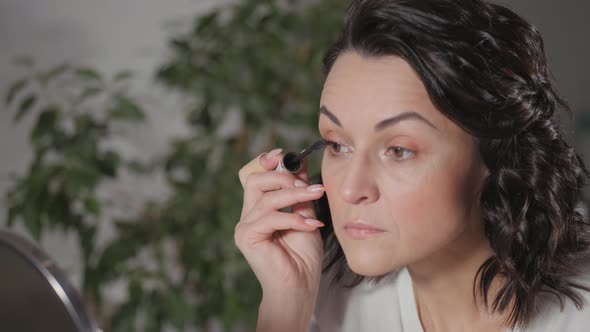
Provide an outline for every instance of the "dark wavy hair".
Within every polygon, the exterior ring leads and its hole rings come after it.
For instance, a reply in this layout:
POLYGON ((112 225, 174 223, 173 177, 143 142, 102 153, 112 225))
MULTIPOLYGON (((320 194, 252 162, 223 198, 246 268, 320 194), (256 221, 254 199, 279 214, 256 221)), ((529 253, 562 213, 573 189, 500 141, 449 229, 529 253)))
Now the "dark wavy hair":
MULTIPOLYGON (((354 0, 348 8, 340 38, 327 51, 324 58, 324 80, 340 54, 351 50, 365 57, 399 56, 410 64, 423 82, 433 103, 445 116, 477 139, 481 156, 490 173, 485 181, 481 197, 482 219, 493 253, 478 270, 474 280, 474 297, 479 293, 489 308, 488 292, 493 279, 501 275, 505 281, 490 305, 494 312, 508 312, 510 326, 527 324, 533 319, 543 293, 556 295, 563 308, 563 297, 571 299, 579 309, 583 305, 579 290, 590 291, 587 286, 569 280, 587 260, 590 242, 590 225, 578 206, 589 175, 581 158, 562 136, 555 110, 572 111, 553 89, 542 38, 538 30, 512 11, 502 6, 475 0, 354 0)), ((351 271, 333 229, 326 195, 314 205, 318 218, 327 224, 321 230, 325 248, 324 273, 331 270, 334 282, 353 288, 366 278, 351 271)), ((368 278, 378 282, 385 276, 368 278)))

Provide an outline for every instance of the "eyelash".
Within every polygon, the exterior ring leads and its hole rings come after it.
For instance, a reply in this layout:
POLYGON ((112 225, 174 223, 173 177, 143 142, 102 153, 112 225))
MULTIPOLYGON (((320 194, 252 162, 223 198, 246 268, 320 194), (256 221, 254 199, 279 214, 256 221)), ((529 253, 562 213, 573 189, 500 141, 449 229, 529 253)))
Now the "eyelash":
MULTIPOLYGON (((334 153, 332 149, 332 147, 336 146, 341 147, 339 146, 343 146, 343 144, 328 140, 324 140, 326 145, 325 148, 327 148, 330 155, 335 156, 339 155, 339 153, 334 153)), ((414 151, 403 147, 396 146, 392 146, 387 149, 387 151, 388 151, 392 149, 400 149, 405 152, 412 153, 410 154, 415 154, 415 152, 414 151)), ((397 161, 402 161, 410 158, 397 159, 399 158, 393 158, 397 161)))

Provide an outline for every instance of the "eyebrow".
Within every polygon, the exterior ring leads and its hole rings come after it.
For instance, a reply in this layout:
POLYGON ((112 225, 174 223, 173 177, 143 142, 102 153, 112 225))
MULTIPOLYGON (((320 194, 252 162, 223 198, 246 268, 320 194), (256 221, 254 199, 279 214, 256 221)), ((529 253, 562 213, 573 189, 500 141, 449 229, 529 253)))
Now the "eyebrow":
MULTIPOLYGON (((386 119, 378 123, 374 127, 374 131, 378 131, 382 130, 387 127, 394 125, 402 121, 409 120, 417 120, 422 122, 428 125, 433 128, 438 130, 438 128, 433 124, 417 112, 413 111, 408 111, 386 119)), ((336 116, 331 112, 330 112, 326 106, 322 105, 320 108, 320 115, 322 114, 326 115, 329 119, 339 127, 343 128, 342 124, 336 116)))

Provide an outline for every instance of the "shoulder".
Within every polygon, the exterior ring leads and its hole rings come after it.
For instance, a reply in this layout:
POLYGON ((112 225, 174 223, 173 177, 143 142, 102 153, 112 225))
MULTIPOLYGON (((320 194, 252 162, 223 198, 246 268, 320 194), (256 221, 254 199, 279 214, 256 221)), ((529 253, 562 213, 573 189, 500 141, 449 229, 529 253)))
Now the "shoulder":
POLYGON ((322 275, 318 297, 314 314, 314 323, 320 331, 366 331, 397 330, 393 327, 401 326, 398 286, 400 279, 397 272, 389 274, 376 284, 365 279, 357 286, 350 288, 331 284, 331 274, 322 275))
MULTIPOLYGON (((590 329, 590 292, 580 289, 573 289, 580 296, 581 302, 581 308, 578 308, 574 302, 567 297, 561 296, 562 304, 556 296, 548 293, 543 295, 543 303, 529 327, 523 331, 541 332, 558 331, 585 332, 590 329)), ((571 279, 572 282, 590 288, 590 266, 575 277, 571 279)))

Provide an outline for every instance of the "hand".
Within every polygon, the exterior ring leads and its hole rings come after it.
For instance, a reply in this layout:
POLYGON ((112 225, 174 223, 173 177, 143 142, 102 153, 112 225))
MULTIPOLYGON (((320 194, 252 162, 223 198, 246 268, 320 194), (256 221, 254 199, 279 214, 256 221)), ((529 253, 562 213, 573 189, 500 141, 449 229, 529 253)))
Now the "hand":
MULTIPOLYGON (((245 257, 261 285, 263 292, 263 298, 275 298, 282 295, 300 297, 302 301, 306 299, 314 304, 319 286, 323 248, 319 228, 324 225, 316 220, 311 201, 319 199, 324 191, 321 185, 308 186, 307 164, 305 160, 302 168, 298 173, 292 174, 287 171, 274 171, 281 157, 279 149, 273 152, 261 154, 239 170, 239 177, 244 189, 243 207, 240 219, 235 229, 235 243, 245 257), (283 212, 278 210, 292 205, 292 212, 283 212)), ((284 301, 292 301, 298 299, 292 298, 284 301)))

